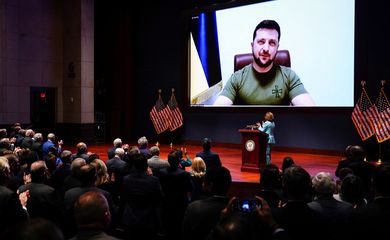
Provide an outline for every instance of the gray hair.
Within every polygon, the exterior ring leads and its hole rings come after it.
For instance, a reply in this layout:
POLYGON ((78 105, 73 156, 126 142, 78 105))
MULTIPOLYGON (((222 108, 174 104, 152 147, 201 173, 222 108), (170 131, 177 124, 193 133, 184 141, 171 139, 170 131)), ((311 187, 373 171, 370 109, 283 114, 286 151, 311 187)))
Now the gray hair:
POLYGON ((150 152, 152 156, 158 156, 160 154, 160 150, 158 146, 153 146, 150 148, 150 152))
POLYGON ((142 136, 142 137, 138 139, 138 145, 141 146, 146 146, 148 143, 148 141, 146 137, 144 136, 142 136))
POLYGON ((116 138, 115 140, 114 138, 113 145, 116 147, 121 147, 122 143, 122 140, 120 138, 116 138))
POLYGON ((333 194, 335 190, 336 186, 336 184, 330 173, 326 172, 318 172, 312 179, 312 185, 315 192, 319 195, 324 195, 333 194))

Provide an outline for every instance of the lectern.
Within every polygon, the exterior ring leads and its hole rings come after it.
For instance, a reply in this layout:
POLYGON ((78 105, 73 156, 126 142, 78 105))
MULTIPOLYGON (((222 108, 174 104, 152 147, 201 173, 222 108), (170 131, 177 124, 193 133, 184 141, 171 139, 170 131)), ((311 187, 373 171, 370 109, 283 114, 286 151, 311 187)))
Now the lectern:
POLYGON ((268 134, 258 130, 250 129, 238 129, 242 137, 242 161, 241 172, 259 172, 259 169, 264 167, 266 164, 266 146, 268 139, 268 134))

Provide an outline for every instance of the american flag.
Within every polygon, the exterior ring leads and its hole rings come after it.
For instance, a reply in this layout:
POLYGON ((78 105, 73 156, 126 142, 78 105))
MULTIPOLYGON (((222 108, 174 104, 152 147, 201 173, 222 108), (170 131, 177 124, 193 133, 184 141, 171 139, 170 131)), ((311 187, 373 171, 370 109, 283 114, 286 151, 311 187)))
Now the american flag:
POLYGON ((150 116, 156 131, 158 135, 162 132, 163 132, 169 128, 169 114, 170 114, 164 104, 161 97, 161 94, 159 94, 158 100, 157 100, 155 105, 150 112, 150 116))
POLYGON ((173 131, 183 125, 183 117, 181 112, 178 106, 178 104, 174 95, 173 90, 172 92, 171 98, 169 101, 166 108, 167 109, 169 113, 168 117, 169 121, 169 127, 170 131, 173 131))
POLYGON ((381 89, 378 97, 375 104, 376 106, 376 114, 374 118, 373 119, 373 123, 377 140, 379 143, 385 141, 390 138, 390 109, 388 100, 382 87, 381 89))
POLYGON ((372 104, 364 88, 362 90, 361 96, 359 100, 355 106, 351 117, 354 124, 362 140, 365 140, 375 134, 375 132, 371 121, 377 114, 375 105, 372 104))

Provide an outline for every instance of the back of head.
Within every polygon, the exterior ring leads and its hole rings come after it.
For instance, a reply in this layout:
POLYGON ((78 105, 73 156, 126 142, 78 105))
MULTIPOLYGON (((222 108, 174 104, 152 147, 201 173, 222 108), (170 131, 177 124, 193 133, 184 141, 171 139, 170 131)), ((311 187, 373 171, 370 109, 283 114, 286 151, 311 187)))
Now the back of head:
POLYGON ((8 163, 8 160, 4 157, 0 157, 0 185, 3 185, 8 180, 10 172, 10 167, 8 163))
POLYGON ((363 180, 359 177, 355 175, 351 174, 348 174, 343 180, 341 185, 340 192, 340 196, 342 200, 350 203, 353 205, 360 205, 364 201, 365 195, 365 189, 363 180))
POLYGON ((47 139, 54 142, 55 140, 55 134, 54 133, 50 133, 47 135, 47 139))
POLYGON ((108 203, 105 197, 101 192, 95 191, 91 191, 85 193, 80 196, 78 200, 75 204, 74 215, 80 229, 104 229, 109 223, 111 219, 111 215, 109 209, 108 203))
POLYGON ((288 198, 293 199, 300 200, 304 200, 306 195, 310 193, 311 187, 311 179, 310 175, 305 169, 300 166, 295 165, 286 169, 286 170, 283 175, 282 180, 282 185, 283 191, 287 194, 288 198))
POLYGON ((214 240, 243 240, 241 239, 250 240, 255 239, 255 230, 253 222, 249 215, 245 215, 237 213, 232 213, 219 221, 217 225, 216 225, 211 233, 211 239, 214 240))
POLYGON ((382 164, 375 167, 373 175, 373 182, 375 191, 378 196, 390 197, 390 164, 388 163, 382 163, 382 164))
POLYGON ((318 172, 312 179, 312 185, 315 192, 317 196, 333 196, 334 193, 336 188, 336 184, 330 173, 326 172, 318 172))
POLYGON ((92 186, 95 184, 96 176, 96 170, 94 166, 90 164, 86 164, 86 165, 81 166, 80 171, 80 175, 76 177, 80 180, 80 181, 82 184, 82 186, 87 187, 92 186))
POLYGON ((0 148, 9 149, 10 149, 11 144, 9 138, 1 138, 0 141, 0 148))
POLYGON ((42 142, 43 140, 43 138, 42 133, 35 133, 33 139, 37 142, 42 142))
POLYGON ((148 145, 148 141, 146 137, 144 136, 143 136, 139 138, 138 141, 138 146, 141 148, 146 148, 148 145))
POLYGON ((152 156, 159 156, 160 154, 160 150, 158 146, 153 146, 150 148, 150 152, 152 156))
POLYGON ((82 158, 78 158, 74 159, 71 163, 71 170, 72 172, 77 171, 83 166, 86 165, 86 160, 82 158))
POLYGON ((39 161, 35 161, 31 166, 31 173, 30 171, 31 176, 31 180, 32 182, 41 183, 45 181, 46 180, 47 172, 48 169, 44 161, 40 160, 39 161))
POLYGON ((27 163, 28 166, 31 166, 32 163, 38 160, 38 156, 35 151, 32 151, 28 149, 23 150, 25 151, 20 151, 19 154, 19 161, 22 163, 27 163))
POLYGON ((202 177, 204 176, 206 171, 206 167, 205 163, 202 158, 198 157, 195 157, 193 160, 191 167, 191 170, 193 175, 198 177, 202 177))
POLYGON ((108 172, 106 164, 102 160, 98 159, 94 159, 90 164, 94 166, 96 171, 96 185, 99 185, 105 183, 109 178, 108 172))
POLYGON ((357 145, 353 145, 350 149, 351 158, 353 161, 360 162, 364 161, 365 157, 365 152, 363 148, 361 146, 357 145))
POLYGON ((68 150, 65 150, 61 152, 60 157, 63 163, 70 163, 71 161, 72 156, 72 152, 68 150))
POLYGON ((146 157, 142 154, 138 154, 134 156, 133 161, 133 165, 136 170, 142 172, 146 172, 146 171, 148 167, 147 161, 146 157))
POLYGON ((169 169, 177 169, 180 161, 180 157, 177 151, 178 150, 172 150, 168 155, 168 162, 170 165, 169 169))
POLYGON ((77 153, 82 154, 82 153, 86 153, 87 151, 87 146, 84 142, 80 142, 76 145, 77 151, 77 153))
POLYGON ((206 171, 205 178, 205 184, 211 186, 211 193, 218 195, 225 196, 227 195, 231 185, 232 180, 230 172, 228 169, 222 166, 223 167, 219 167, 211 168, 206 171))
POLYGON ((287 156, 283 158, 282 165, 282 172, 286 171, 284 170, 286 169, 294 164, 295 164, 295 162, 292 157, 288 156, 287 156))
POLYGON ((202 146, 204 151, 209 151, 211 148, 211 139, 207 138, 204 138, 202 141, 202 146))
POLYGON ((122 140, 120 138, 116 138, 115 140, 114 138, 113 145, 114 147, 119 148, 117 147, 122 147, 122 140))
POLYGON ((122 148, 116 148, 115 151, 115 156, 117 156, 122 159, 125 153, 124 149, 122 148))
POLYGON ((43 218, 32 218, 32 219, 16 225, 12 228, 8 230, 5 234, 1 236, 1 239, 6 240, 15 240, 13 239, 22 240, 64 240, 65 238, 60 228, 56 225, 50 221, 43 218))
POLYGON ((279 169, 275 164, 270 164, 265 167, 266 168, 261 169, 260 180, 260 184, 263 189, 271 190, 277 188, 279 188, 281 185, 281 177, 279 169))

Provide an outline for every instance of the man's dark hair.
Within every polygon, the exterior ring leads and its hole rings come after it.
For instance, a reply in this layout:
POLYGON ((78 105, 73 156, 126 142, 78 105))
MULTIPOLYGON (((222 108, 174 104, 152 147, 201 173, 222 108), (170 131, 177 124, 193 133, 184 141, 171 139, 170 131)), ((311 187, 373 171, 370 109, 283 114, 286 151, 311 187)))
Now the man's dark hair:
POLYGON ((138 154, 134 156, 133 160, 134 168, 139 171, 144 172, 147 170, 148 166, 146 157, 142 154, 138 154))
POLYGON ((305 199, 305 195, 310 193, 311 189, 311 177, 309 173, 303 168, 300 166, 294 165, 288 168, 287 168, 283 175, 282 180, 283 191, 291 198, 301 200, 305 199))
POLYGON ((172 150, 168 155, 168 161, 170 165, 170 168, 173 169, 177 169, 178 167, 178 165, 180 161, 180 157, 178 151, 179 150, 172 150))
POLYGON ((211 148, 211 139, 207 138, 204 138, 202 141, 203 150, 205 151, 209 151, 211 148))
POLYGON ((261 28, 269 29, 273 29, 277 31, 278 33, 278 40, 280 40, 281 33, 280 31, 280 27, 279 25, 276 21, 272 20, 263 20, 257 25, 253 33, 253 40, 255 39, 256 35, 256 31, 261 28))
POLYGON ((390 197, 390 188, 389 184, 390 178, 390 163, 387 163, 387 162, 377 166, 374 170, 373 177, 373 181, 374 187, 376 191, 379 196, 388 197, 390 197))
POLYGON ((211 191, 214 194, 225 196, 228 193, 232 180, 230 172, 228 169, 222 166, 223 167, 218 167, 207 169, 205 176, 205 180, 204 178, 205 183, 210 184, 212 187, 211 191))

